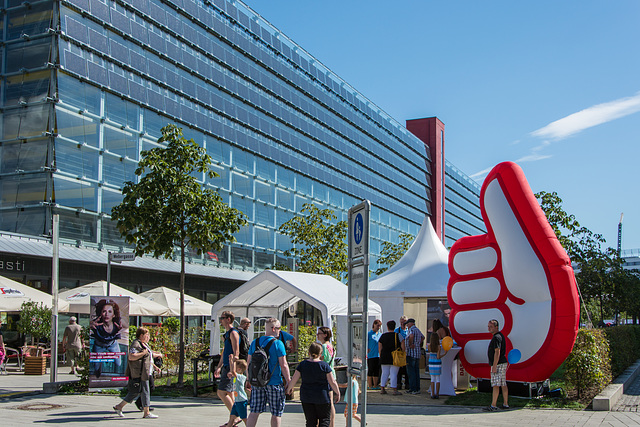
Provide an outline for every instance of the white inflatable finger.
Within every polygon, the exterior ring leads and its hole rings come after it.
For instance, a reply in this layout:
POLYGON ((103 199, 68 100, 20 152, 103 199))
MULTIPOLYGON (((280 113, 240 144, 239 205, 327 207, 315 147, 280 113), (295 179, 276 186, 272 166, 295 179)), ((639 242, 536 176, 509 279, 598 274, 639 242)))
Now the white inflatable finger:
POLYGON ((487 302, 494 301, 498 298, 501 288, 499 281, 493 277, 487 277, 487 278, 465 281, 456 282, 451 289, 451 297, 454 302, 461 305, 470 304, 480 302, 487 302))
POLYGON ((501 311, 497 309, 485 309, 464 311, 456 313, 453 321, 455 325, 455 330, 460 334, 467 334, 488 333, 487 325, 489 320, 494 319, 498 320, 500 324, 504 324, 504 317, 501 311))
POLYGON ((487 350, 490 340, 477 340, 473 341, 469 341, 466 345, 464 349, 464 354, 466 359, 469 363, 476 364, 488 364, 488 359, 487 350))
POLYGON ((467 275, 486 272, 493 270, 497 263, 497 255, 494 249, 490 247, 475 250, 457 253, 453 259, 453 267, 457 274, 463 275, 467 275))

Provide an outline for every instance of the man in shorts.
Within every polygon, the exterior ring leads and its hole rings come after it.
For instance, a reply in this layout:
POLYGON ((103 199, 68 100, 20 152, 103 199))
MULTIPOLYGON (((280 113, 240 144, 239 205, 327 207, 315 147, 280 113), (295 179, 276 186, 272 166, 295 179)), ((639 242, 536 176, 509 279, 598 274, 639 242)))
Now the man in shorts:
POLYGON ((234 388, 232 379, 229 375, 230 370, 229 357, 232 353, 235 360, 239 355, 239 349, 240 337, 238 332, 234 325, 235 315, 230 311, 224 311, 219 318, 220 323, 226 330, 224 337, 224 347, 223 354, 214 372, 214 377, 220 379, 218 386, 217 395, 223 402, 230 412, 234 403, 234 388))
POLYGON ((77 324, 77 320, 75 316, 69 318, 69 324, 65 329, 63 334, 62 345, 65 352, 67 362, 71 365, 71 369, 70 374, 75 374, 79 355, 84 347, 84 343, 82 339, 82 327, 77 324))
POLYGON ((260 413, 265 412, 267 403, 269 404, 270 411, 272 415, 270 426, 277 427, 281 425, 281 418, 284 411, 285 403, 285 389, 291 379, 288 364, 286 358, 286 351, 282 341, 277 338, 281 327, 280 322, 274 318, 270 318, 266 321, 265 328, 265 335, 254 340, 250 347, 247 363, 250 368, 251 364, 251 359, 258 345, 264 349, 270 341, 273 341, 268 351, 269 357, 268 365, 271 376, 267 385, 263 387, 253 386, 249 400, 250 414, 247 419, 247 427, 255 427, 260 413))
POLYGON ((492 401, 492 405, 484 409, 487 411, 498 411, 497 402, 500 390, 502 390, 503 402, 502 409, 509 409, 508 400, 508 390, 506 380, 506 374, 508 363, 506 353, 506 340, 504 336, 499 330, 499 322, 493 319, 488 322, 488 329, 493 335, 488 347, 488 358, 491 369, 492 401))

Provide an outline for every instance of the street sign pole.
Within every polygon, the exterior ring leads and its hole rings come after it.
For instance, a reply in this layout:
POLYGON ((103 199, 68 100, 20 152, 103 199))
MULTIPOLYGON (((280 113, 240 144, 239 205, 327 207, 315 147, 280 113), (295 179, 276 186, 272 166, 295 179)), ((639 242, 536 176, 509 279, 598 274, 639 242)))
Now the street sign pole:
POLYGON ((108 250, 108 260, 107 277, 106 296, 110 296, 111 269, 111 262, 120 263, 124 261, 135 261, 135 253, 113 253, 108 250))
POLYGON ((111 253, 112 252, 108 251, 108 261, 107 276, 106 295, 106 296, 110 296, 110 291, 111 271, 111 253))
POLYGON ((366 334, 368 318, 368 287, 369 265, 369 222, 371 203, 367 200, 349 209, 348 282, 349 299, 348 310, 348 340, 349 344, 348 358, 347 417, 347 427, 352 427, 353 419, 351 413, 353 401, 353 387, 350 375, 360 375, 360 389, 363 395, 360 402, 361 416, 361 425, 366 425, 367 389, 367 366, 366 362, 367 348, 366 334))

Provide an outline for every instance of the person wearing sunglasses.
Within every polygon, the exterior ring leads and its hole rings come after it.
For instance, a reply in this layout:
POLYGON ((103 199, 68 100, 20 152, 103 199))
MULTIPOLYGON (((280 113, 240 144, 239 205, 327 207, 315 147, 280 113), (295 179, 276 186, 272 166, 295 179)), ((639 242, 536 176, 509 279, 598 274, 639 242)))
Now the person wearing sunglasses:
POLYGON ((220 323, 226 330, 224 337, 224 348, 222 356, 214 372, 214 377, 219 378, 219 382, 217 392, 218 397, 222 400, 230 412, 234 403, 234 388, 232 380, 228 375, 230 371, 229 356, 233 354, 234 360, 239 357, 240 337, 237 329, 233 326, 235 318, 234 313, 230 311, 224 311, 219 318, 220 323))

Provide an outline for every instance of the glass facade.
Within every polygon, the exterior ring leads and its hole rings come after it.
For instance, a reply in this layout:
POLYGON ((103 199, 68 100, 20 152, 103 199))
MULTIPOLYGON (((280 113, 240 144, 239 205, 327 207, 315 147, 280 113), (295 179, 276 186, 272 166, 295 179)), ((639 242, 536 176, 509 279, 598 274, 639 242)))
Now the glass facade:
POLYGON ((403 231, 416 235, 430 200, 428 151, 420 140, 242 3, 233 1, 89 0, 19 2, 5 0, 2 21, 0 156, 0 230, 30 235, 49 235, 53 207, 61 214, 61 238, 90 247, 124 246, 109 216, 112 207, 120 203, 123 182, 136 179, 134 172, 142 151, 155 147, 162 127, 174 122, 213 157, 218 178, 200 177, 202 184, 218 190, 225 202, 247 214, 250 223, 236 235, 238 242, 213 255, 192 256, 192 261, 216 262, 225 267, 261 270, 282 261, 280 253, 291 246, 288 239, 275 232, 280 225, 298 213, 305 202, 336 210, 339 220, 346 220, 349 207, 366 198, 372 202, 371 249, 375 256, 383 241, 396 239, 403 231))
POLYGON ((486 228, 483 221, 479 205, 479 200, 481 187, 449 162, 445 160, 445 219, 446 223, 445 230, 445 247, 450 248, 456 240, 464 236, 477 235, 486 233, 486 228))

